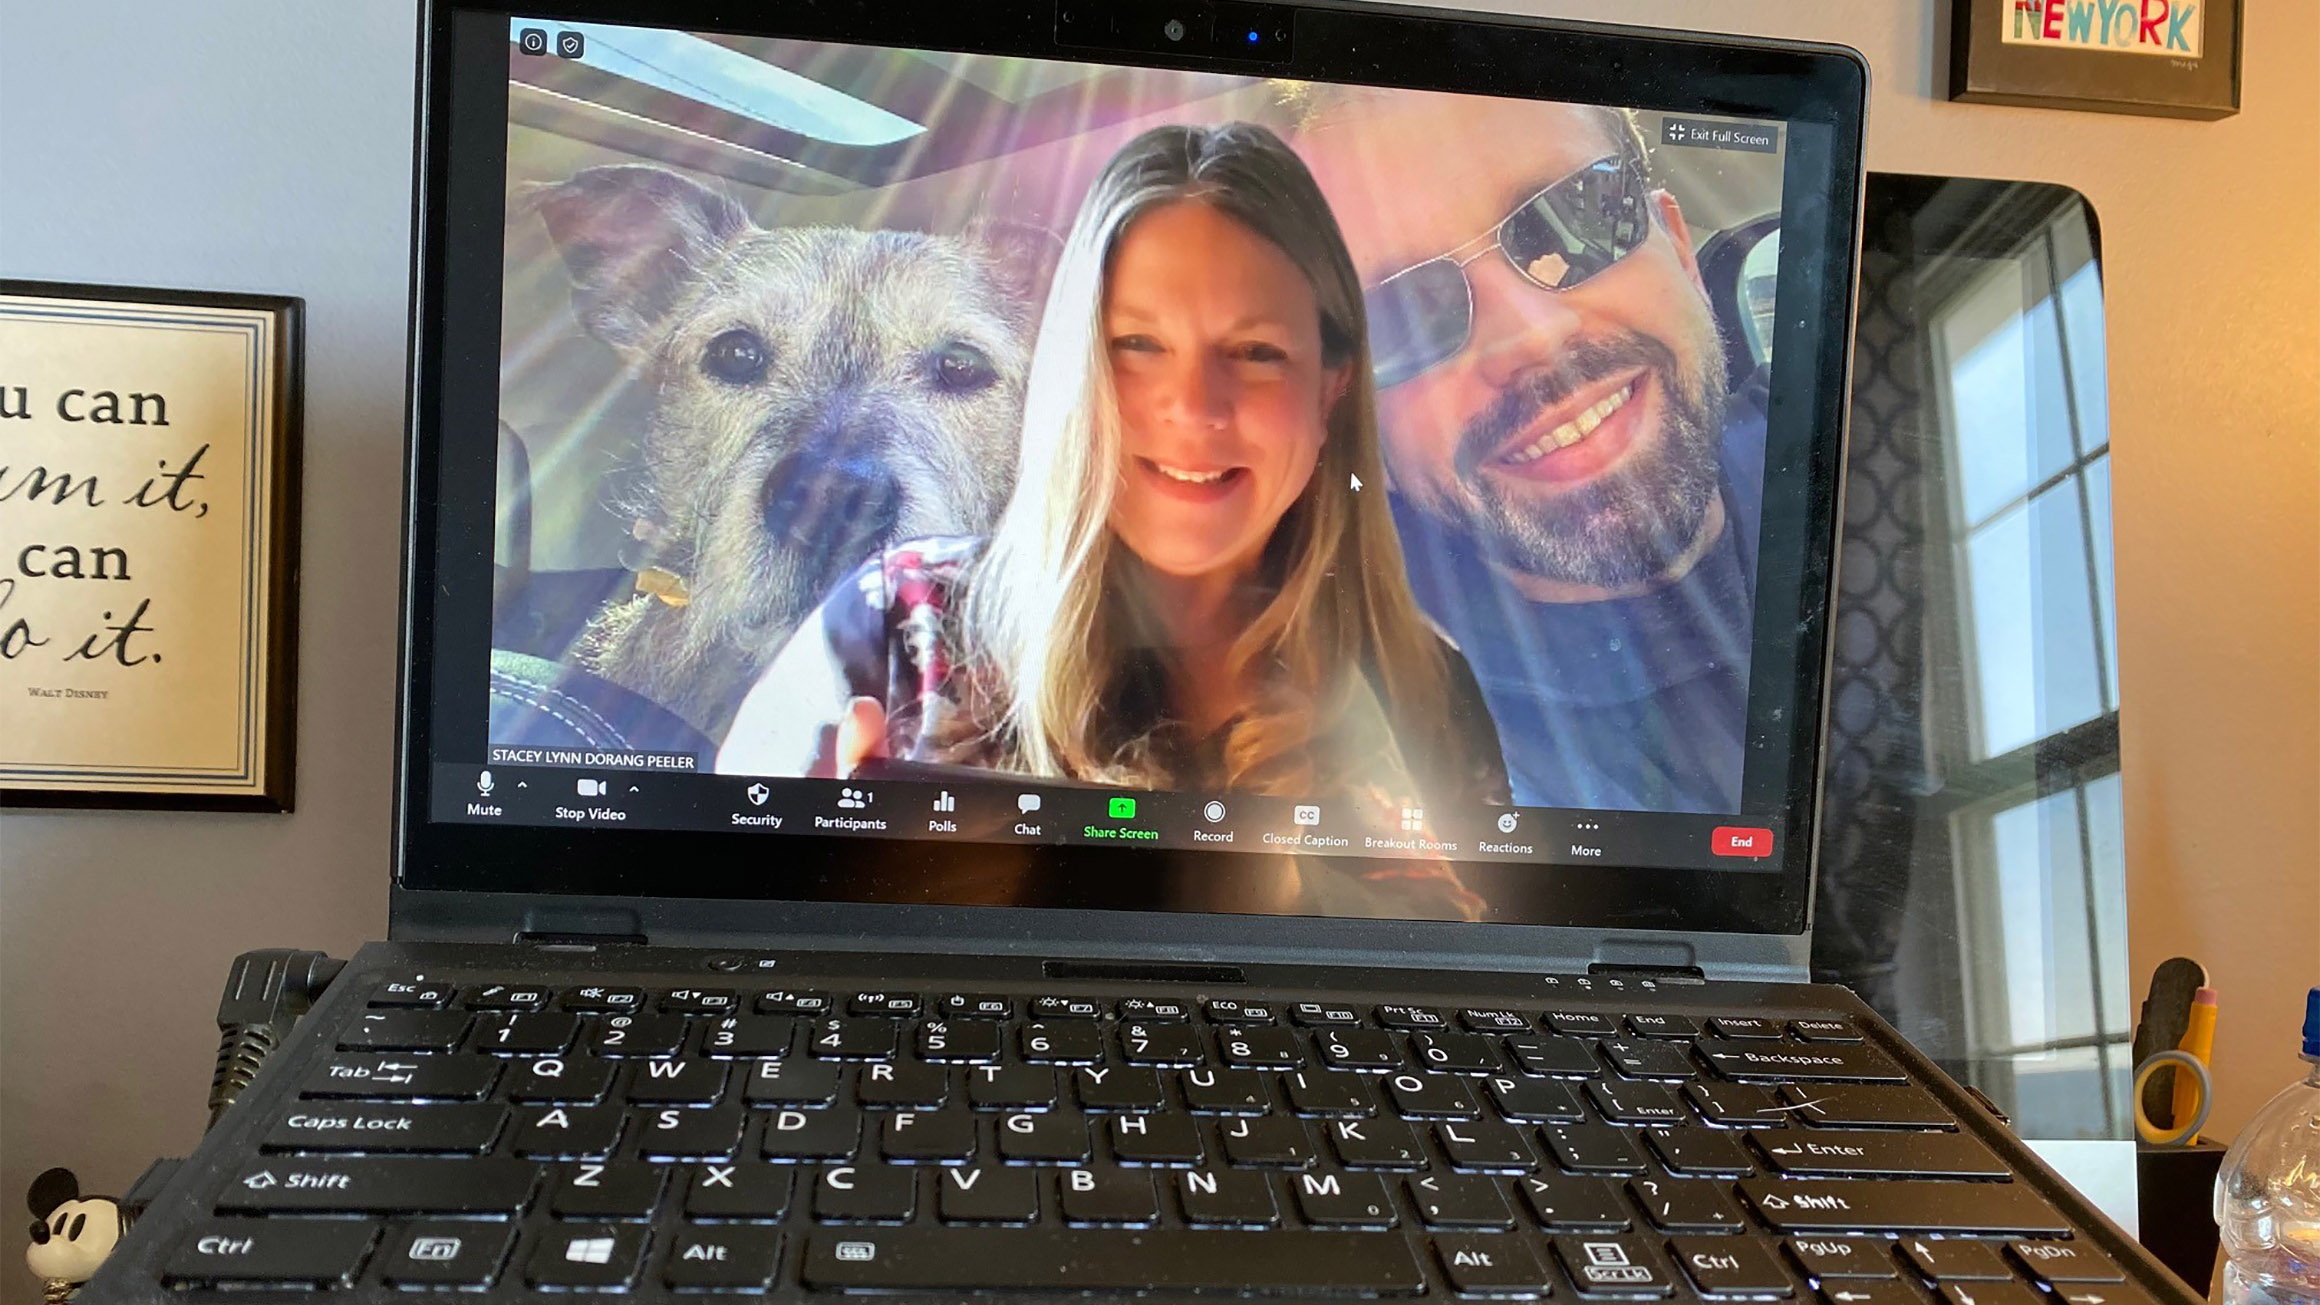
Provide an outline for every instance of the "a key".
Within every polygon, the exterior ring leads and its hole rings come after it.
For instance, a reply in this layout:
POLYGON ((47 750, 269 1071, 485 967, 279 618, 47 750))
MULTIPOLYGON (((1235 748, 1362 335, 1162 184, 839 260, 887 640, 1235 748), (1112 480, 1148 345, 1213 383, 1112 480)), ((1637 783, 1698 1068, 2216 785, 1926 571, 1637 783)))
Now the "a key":
POLYGON ((1994 1245, 1977 1240, 1901 1238, 1899 1252, 1919 1273, 1934 1281, 1965 1280, 2006 1281, 2016 1276, 1994 1245))
POLYGON ((1556 1036, 1525 1036, 1506 1039, 1505 1046, 1523 1072, 1532 1075, 1561 1078, 1592 1078, 1603 1074, 1602 1066, 1595 1058, 1589 1044, 1576 1038, 1556 1036))
POLYGON ((1100 1020, 1104 1013, 1104 1003, 1095 999, 1054 996, 1044 996, 1032 999, 1030 1012, 1034 1019, 1040 1021, 1064 1019, 1069 1020, 1100 1020))
POLYGON ((959 1162, 973 1158, 977 1145, 975 1117, 962 1109, 942 1111, 899 1111, 886 1116, 881 1125, 881 1154, 890 1162, 907 1164, 959 1162))
POLYGON ((373 1104, 297 1103, 288 1108, 264 1137, 260 1148, 266 1151, 460 1154, 479 1155, 489 1148, 506 1117, 507 1107, 495 1104, 377 1105, 373 1104))
POLYGON ((1395 1119, 1380 1118, 1371 1120, 1345 1119, 1331 1121, 1324 1126, 1339 1161, 1351 1169, 1419 1170, 1427 1165, 1423 1147, 1407 1124, 1395 1119))
POLYGON ((2100 1252, 2080 1243, 2014 1241, 2008 1245, 2009 1253, 2024 1266, 2033 1278, 2059 1289, 2065 1284, 2124 1282, 2124 1276, 2116 1264, 2100 1252))
POLYGON ((1554 1173, 1533 1173, 1514 1180, 1538 1225, 1551 1232, 1626 1231, 1631 1222, 1627 1207, 1611 1184, 1601 1179, 1554 1173))
POLYGON ((645 1058, 674 1056, 680 1050, 688 1031, 688 1022, 685 1016, 652 1014, 622 1015, 605 1018, 587 1038, 589 1049, 597 1056, 609 1058, 645 1058))
POLYGON ((1117 1030, 1123 1057, 1129 1064, 1171 1067, 1187 1067, 1203 1063, 1205 1050, 1198 1030, 1187 1024, 1166 1022, 1124 1024, 1117 1030))
POLYGON ((1441 1030, 1449 1027, 1448 1018, 1438 1011, 1427 1008, 1407 1005, 1390 1004, 1374 1007, 1374 1014, 1378 1023, 1386 1028, 1406 1031, 1441 1030))
POLYGON ((510 1144, 511 1154, 532 1159, 608 1159, 619 1140, 624 1121, 623 1113, 613 1105, 596 1106, 553 1106, 523 1109, 517 1114, 510 1144))
POLYGON ((493 983, 468 987, 460 1003, 471 1010, 543 1010, 553 995, 546 987, 493 983))
POLYGON ((1790 1107, 1788 1116, 1815 1127, 1953 1130, 1958 1126, 1951 1112, 1929 1093, 1914 1085, 1888 1086, 1817 1084, 1809 1086, 1791 1086, 1780 1090, 1781 1099, 1790 1107))
POLYGON ((1313 1148, 1304 1123, 1291 1117, 1237 1118, 1223 1123, 1218 1128, 1227 1160, 1233 1165, 1243 1167, 1301 1169, 1313 1162, 1313 1148))
POLYGON ((980 1110, 1013 1107, 1050 1108, 1058 1101, 1056 1071, 1047 1065, 1010 1064, 978 1065, 965 1071, 969 1103, 980 1110))
POLYGON ((1000 1117, 995 1132, 1001 1157, 1009 1162, 1021 1164, 1075 1164, 1087 1162, 1090 1154, 1090 1137, 1085 1116, 1076 1111, 1007 1114, 1000 1117))
POLYGON ((1627 1189, 1653 1225, 1665 1232, 1722 1232, 1745 1227, 1745 1219, 1729 1194, 1728 1185, 1706 1180, 1643 1177, 1630 1180, 1627 1189))
POLYGON ((1253 1071, 1198 1068, 1184 1071, 1178 1081, 1188 1107, 1195 1112, 1207 1114, 1254 1115, 1266 1113, 1270 1106, 1262 1077, 1253 1071))
POLYGON ((712 1162, 696 1166, 687 1184, 683 1209, 688 1218, 699 1220, 779 1221, 786 1213, 792 1193, 793 1166, 735 1161, 722 1163, 712 1162))
POLYGON ((1558 1164, 1564 1169, 1575 1173, 1616 1174, 1640 1173, 1646 1168, 1632 1133, 1609 1125, 1589 1123, 1543 1127, 1541 1131, 1558 1164))
POLYGON ((1488 1080, 1488 1090, 1499 1113, 1507 1120, 1520 1123, 1548 1123, 1579 1122, 1585 1118, 1584 1110, 1569 1084, 1549 1079, 1530 1077, 1513 1078, 1499 1077, 1488 1080))
POLYGON ((863 1064, 857 1079, 857 1100, 864 1106, 931 1110, 944 1104, 949 1094, 949 1072, 943 1065, 907 1060, 863 1064))
POLYGON ((782 1017, 744 1015, 727 1015, 707 1025, 702 1038, 701 1051, 704 1056, 723 1059, 760 1059, 787 1055, 794 1037, 795 1020, 782 1017))
POLYGON ((938 1216, 944 1223, 991 1224, 1026 1224, 1038 1218, 1038 1174, 1031 1169, 999 1165, 982 1166, 956 1166, 943 1169, 938 1177, 938 1216))
POLYGON ((943 997, 936 1005, 936 1012, 947 1019, 988 1021, 1007 1019, 1013 1012, 1012 998, 994 995, 953 994, 943 997))
POLYGON ((448 1051, 457 1046, 469 1026, 470 1016, 463 1011, 402 1010, 367 1010, 339 1031, 338 1049, 349 1051, 448 1051))
POLYGON ((1075 1168, 1059 1171, 1055 1178, 1060 1207, 1067 1222, 1076 1226, 1140 1226, 1155 1222, 1159 1214, 1153 1181, 1148 1172, 1107 1168, 1095 1169, 1075 1168))
POLYGON ((1834 1019, 1799 1019, 1790 1022, 1789 1027, 1792 1034, 1802 1041, 1831 1042, 1859 1042, 1864 1040, 1864 1035, 1854 1026, 1846 1021, 1834 1019))
POLYGON ((649 1230, 641 1227, 598 1224, 547 1226, 538 1235, 525 1268, 525 1281, 530 1287, 553 1290, 625 1291, 637 1276, 649 1230))
POLYGON ((1608 1037, 1616 1034, 1617 1028, 1614 1018, 1600 1013, 1550 1010, 1542 1016, 1542 1025, 1558 1034, 1597 1037, 1608 1037))
POLYGON ((848 1000, 848 1013, 857 1016, 909 1017, 917 1015, 921 1007, 921 999, 917 994, 891 991, 857 993, 848 1000))
POLYGON ((769 1289, 778 1259, 781 1235, 775 1229, 746 1227, 683 1228, 674 1232, 662 1257, 661 1281, 676 1291, 758 1294, 769 1289))
POLYGON ((997 1061, 1001 1053, 1001 1038, 1003 1026, 988 1019, 930 1020, 919 1025, 915 1048, 921 1059, 930 1062, 984 1064, 997 1061))
POLYGON ((1923 1305, 1925 1297, 1921 1292, 1896 1280, 1836 1280, 1823 1282, 1816 1294, 1822 1305, 1923 1305))
POLYGON ((1155 1021, 1188 1021, 1192 1015, 1192 1003, 1186 999, 1122 998, 1116 1009, 1117 1018, 1124 1023, 1155 1021))
POLYGON ((1764 1243, 1738 1237, 1673 1237, 1667 1245, 1671 1256, 1704 1297, 1788 1297, 1795 1291, 1788 1273, 1764 1243))
POLYGON ((1692 1045, 1719 1075, 1741 1082, 1826 1082, 1849 1081, 1904 1083, 1908 1076, 1881 1052, 1864 1044, 1791 1044, 1782 1042, 1703 1038, 1692 1045))
POLYGON ((1220 1053, 1228 1065, 1248 1069, 1293 1068, 1304 1063, 1304 1054, 1294 1031, 1288 1029, 1232 1026, 1218 1031, 1218 1044, 1220 1053))
POLYGON ((1758 1017, 1743 1017, 1724 1016, 1710 1018, 1710 1028, 1716 1036, 1727 1039, 1776 1040, 1781 1038, 1783 1029, 1779 1021, 1758 1017))
POLYGON ((1091 1111, 1149 1111, 1159 1109, 1163 1099, 1161 1083, 1155 1070, 1112 1063, 1082 1068, 1074 1073, 1076 1091, 1082 1106, 1091 1111))
POLYGON ((566 1167, 550 1199, 550 1211, 558 1217, 610 1220, 642 1220, 652 1217, 667 1176, 662 1166, 636 1162, 583 1162, 566 1167))
POLYGON ((1288 1006, 1290 1019, 1297 1025, 1305 1027, 1357 1026, 1362 1021, 1359 1012, 1351 1006, 1321 1002, 1298 1002, 1288 1006))
POLYGON ((1745 1180, 1738 1186, 1766 1224, 1782 1232, 1938 1232, 1992 1235, 2014 1234, 2058 1236, 2070 1232, 2069 1224, 2032 1190, 2022 1183, 1962 1183, 1904 1180, 1869 1183, 1850 1181, 1745 1180))
POLYGON ((839 1067, 830 1063, 807 1060, 763 1060, 756 1063, 744 1085, 744 1099, 752 1105, 824 1105, 834 1098, 839 1081, 839 1067))
POLYGON ((761 1137, 761 1153, 768 1159, 795 1160, 848 1158, 855 1154, 861 1137, 861 1117, 847 1107, 782 1108, 769 1113, 761 1137))
POLYGON ((1401 1051, 1392 1034, 1382 1030, 1325 1028, 1313 1035, 1315 1050, 1324 1063, 1332 1068, 1375 1071, 1395 1068, 1403 1064, 1401 1051))
POLYGON ((1582 1295, 1597 1296, 1622 1295, 1658 1296, 1667 1294, 1673 1285, 1659 1258, 1642 1237, 1590 1235, 1561 1235, 1554 1239, 1555 1251, 1582 1295))
POLYGON ((328 1288, 349 1285, 380 1230, 374 1221, 286 1223, 227 1219, 198 1225, 189 1231, 163 1269, 163 1284, 174 1287, 295 1287, 328 1288))
POLYGON ((565 1011, 604 1013, 631 1013, 644 1009, 647 1000, 642 989, 631 986, 587 986, 568 991, 560 1004, 565 1011))
POLYGON ((1700 1032, 1696 1021, 1686 1016, 1667 1014, 1631 1014, 1626 1019, 1628 1030, 1640 1037, 1690 1040, 1700 1032))
POLYGON ((1777 1090, 1768 1087, 1704 1080, 1687 1083, 1680 1092, 1701 1115, 1712 1122, 1728 1128, 1783 1128, 1797 1118, 1794 1108, 1782 1100, 1777 1090))
POLYGON ((1787 1240, 1786 1250, 1804 1274, 1817 1279, 1878 1279, 1898 1276, 1890 1249, 1892 1243, 1879 1239, 1852 1237, 1798 1237, 1787 1240))
POLYGON ((1442 1122, 1435 1126, 1436 1141, 1443 1155, 1457 1170, 1472 1172, 1515 1173, 1527 1172, 1537 1164, 1536 1156, 1519 1129, 1507 1124, 1489 1120, 1442 1122))
POLYGON ((1244 1026, 1272 1025, 1278 1022, 1277 1010, 1269 1004, 1253 1003, 1234 998, 1210 998, 1203 1007, 1209 1020, 1219 1025, 1244 1026))
POLYGON ((579 1030, 581 1021, 575 1015, 553 1012, 512 1011, 479 1015, 469 1045, 471 1050, 499 1055, 532 1056, 556 1055, 568 1049, 579 1030))
POLYGON ((391 979, 381 984, 367 1004, 374 1008, 439 1009, 454 996, 455 988, 446 983, 391 979))
POLYGON ((1021 1053, 1025 1060, 1035 1064, 1092 1064, 1103 1059, 1104 1041, 1100 1025, 1069 1020, 1033 1022, 1020 1027, 1018 1040, 1021 1053))
POLYGON ((1398 1112, 1406 1118, 1474 1119, 1479 1115, 1479 1109, 1464 1079, 1447 1074, 1423 1073, 1396 1073, 1385 1079, 1387 1090, 1398 1112))
POLYGON ((2040 1305, 2046 1298, 2045 1294, 2022 1282, 1961 1282, 1942 1283, 1938 1289, 1938 1296, 1945 1305, 2040 1305))
POLYGON ((908 1167, 877 1165, 840 1165, 823 1170, 814 1181, 812 1202, 815 1216, 825 1222, 908 1222, 916 1206, 916 1171, 908 1167))
POLYGON ((1662 1040, 1637 1038, 1604 1040, 1598 1046, 1619 1074, 1632 1079, 1680 1081, 1699 1077, 1700 1070, 1689 1054, 1686 1044, 1662 1040))
POLYGON ((1873 1132, 1800 1129, 1758 1137, 1753 1142, 1778 1172, 1793 1177, 1889 1176, 2004 1179, 2011 1170, 1978 1141, 1962 1133, 1902 1131, 1873 1132))
POLYGON ((1689 1122, 1691 1115, 1668 1087, 1655 1083, 1604 1079, 1588 1082, 1585 1086, 1586 1094, 1603 1117, 1617 1123, 1660 1125, 1670 1125, 1689 1122))
POLYGON ((894 1018, 871 1017, 832 1017, 814 1021, 808 1028, 807 1041, 813 1056, 827 1060, 882 1060, 893 1057, 898 1045, 900 1022, 894 1018))
POLYGON ((1421 1220, 1430 1228, 1511 1229, 1514 1218, 1495 1182, 1487 1178, 1469 1175, 1430 1174, 1406 1178, 1406 1188, 1421 1220))
POLYGON ((1110 1141, 1114 1158, 1123 1165, 1181 1167, 1197 1164, 1204 1156, 1195 1120, 1184 1114, 1117 1115, 1110 1122, 1110 1141))
POLYGON ((1186 1220, 1195 1226, 1221 1228, 1267 1228, 1279 1221, 1269 1186, 1262 1175, 1229 1170, 1191 1169, 1178 1174, 1178 1195, 1186 1220))
POLYGON ((467 1102, 480 1101, 489 1094, 500 1072, 500 1062, 488 1057, 459 1055, 386 1054, 340 1056, 318 1068, 301 1087, 301 1096, 308 1099, 340 1099, 467 1102))
POLYGON ((1502 1070, 1505 1064, 1495 1049, 1493 1039, 1476 1033, 1441 1032, 1437 1033, 1416 1033, 1411 1036, 1411 1048, 1419 1063, 1429 1069, 1447 1073, 1482 1074, 1502 1070))
POLYGON ((714 1105, 723 1098, 727 1081, 727 1065, 711 1060, 647 1060, 633 1063, 628 1070, 626 1097, 631 1103, 700 1106, 714 1105))
POLYGON ((244 1169, 217 1199, 220 1213, 398 1214, 409 1213, 483 1217, 518 1213, 529 1197, 538 1170, 531 1162, 512 1159, 377 1157, 297 1159, 277 1157, 261 1159, 244 1169))
POLYGON ((1490 1033, 1526 1033, 1533 1027, 1529 1018, 1520 1012, 1506 1009, 1469 1009, 1461 1012, 1460 1021, 1470 1031, 1490 1033))
POLYGON ((740 1107, 687 1108, 683 1107, 641 1108, 633 1112, 632 1128, 638 1155, 649 1159, 673 1161, 728 1159, 737 1153, 745 1115, 740 1107))
POLYGON ((1434 1237, 1435 1254, 1454 1291, 1465 1296, 1523 1298, 1546 1296, 1550 1290, 1547 1273, 1535 1250, 1521 1237, 1483 1234, 1455 1234, 1434 1237))
POLYGON ((679 988, 666 993, 659 1002, 659 1009, 666 1013, 724 1016, 731 1014, 738 1008, 739 1000, 734 990, 725 988, 679 988))
POLYGON ((480 1290, 489 1287, 496 1277, 517 1234, 514 1225, 476 1221, 412 1221, 390 1229, 383 1238, 375 1261, 380 1279, 391 1287, 480 1290))
POLYGON ((755 1010, 761 1014, 814 1017, 827 1014, 830 1009, 830 999, 827 993, 816 990, 800 990, 784 989, 760 993, 755 1002, 755 1010))
POLYGON ((504 1090, 509 1101, 520 1104, 588 1105, 604 1099, 610 1089, 616 1063, 583 1057, 547 1057, 518 1060, 507 1067, 504 1090))
POLYGON ((1756 1166, 1731 1132, 1697 1126, 1649 1129, 1646 1136, 1651 1148, 1672 1173, 1693 1177, 1745 1177, 1755 1172, 1756 1166))
POLYGON ((1350 1228, 1381 1230, 1393 1227, 1399 1221, 1395 1203, 1380 1177, 1374 1174, 1327 1171, 1295 1174, 1288 1180, 1304 1221, 1317 1227, 1350 1228))
POLYGON ((1376 1111, 1366 1081, 1361 1075, 1345 1071, 1309 1069, 1285 1074, 1283 1081, 1292 1108, 1297 1114, 1312 1118, 1366 1117, 1376 1111))
POLYGON ((806 1285, 816 1289, 906 1291, 947 1297, 974 1291, 1014 1293, 1068 1289, 1086 1292, 1190 1292, 1406 1295, 1424 1290, 1425 1280, 1404 1237, 1369 1234, 1177 1230, 911 1228, 817 1231, 808 1240, 803 1270, 806 1285))

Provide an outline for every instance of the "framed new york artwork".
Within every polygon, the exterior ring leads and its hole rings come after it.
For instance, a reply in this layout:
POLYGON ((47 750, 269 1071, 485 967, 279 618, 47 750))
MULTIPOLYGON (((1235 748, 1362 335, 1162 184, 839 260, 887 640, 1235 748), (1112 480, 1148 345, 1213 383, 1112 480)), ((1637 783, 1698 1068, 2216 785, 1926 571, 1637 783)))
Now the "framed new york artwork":
POLYGON ((1953 0, 1949 98, 1955 100, 2202 119, 2226 117, 2239 111, 2243 0, 1953 0))
POLYGON ((0 280, 0 805, 165 807, 285 811, 292 807, 302 304, 295 298, 0 280))

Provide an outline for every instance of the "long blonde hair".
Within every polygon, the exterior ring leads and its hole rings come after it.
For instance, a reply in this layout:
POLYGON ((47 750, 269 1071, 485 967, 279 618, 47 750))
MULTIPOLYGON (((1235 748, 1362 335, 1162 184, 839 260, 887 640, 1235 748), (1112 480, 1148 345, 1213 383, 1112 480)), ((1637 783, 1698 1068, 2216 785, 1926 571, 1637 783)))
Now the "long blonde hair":
POLYGON ((1109 260, 1127 227, 1155 206, 1188 199, 1208 204, 1276 245, 1306 276, 1320 313, 1325 366, 1349 366, 1349 384, 1329 415, 1315 473, 1276 527, 1260 568, 1269 595, 1227 654, 1231 681, 1263 686, 1224 726, 1223 786, 1284 794, 1317 792, 1357 758, 1331 756, 1327 738, 1362 696, 1375 693, 1407 753, 1415 742, 1445 743, 1451 727, 1442 644, 1417 609, 1387 505, 1359 280, 1333 215, 1301 160, 1267 128, 1236 124, 1154 128, 1128 143, 1106 165, 1083 201, 1054 276, 1028 378, 1018 486, 966 581, 959 633, 989 715, 973 710, 1010 767, 1026 773, 1160 787, 1194 778, 1169 774, 1149 730, 1122 737, 1115 726, 1158 637, 1137 564, 1108 527, 1122 461, 1122 434, 1102 314, 1109 260), (1352 491, 1354 476, 1373 490, 1352 491))

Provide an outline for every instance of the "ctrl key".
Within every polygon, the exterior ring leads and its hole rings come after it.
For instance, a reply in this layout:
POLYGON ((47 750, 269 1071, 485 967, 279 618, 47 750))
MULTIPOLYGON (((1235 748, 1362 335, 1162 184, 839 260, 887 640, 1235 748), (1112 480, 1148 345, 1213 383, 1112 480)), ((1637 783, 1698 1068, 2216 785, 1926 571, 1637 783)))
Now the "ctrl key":
POLYGON ((198 1226, 188 1234, 163 1271, 164 1283, 174 1287, 338 1287, 348 1284, 360 1267, 379 1231, 375 1221, 276 1219, 222 1219, 198 1226))

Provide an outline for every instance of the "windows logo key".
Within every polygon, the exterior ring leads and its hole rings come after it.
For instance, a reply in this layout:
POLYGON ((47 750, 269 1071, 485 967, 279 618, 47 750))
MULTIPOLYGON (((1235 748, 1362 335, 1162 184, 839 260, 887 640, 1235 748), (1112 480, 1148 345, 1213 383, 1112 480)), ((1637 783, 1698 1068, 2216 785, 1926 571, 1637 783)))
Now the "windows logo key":
POLYGON ((612 1236, 598 1237, 576 1237, 569 1241, 564 1251, 564 1259, 569 1263, 600 1265, 608 1264, 612 1258, 615 1242, 612 1236))

